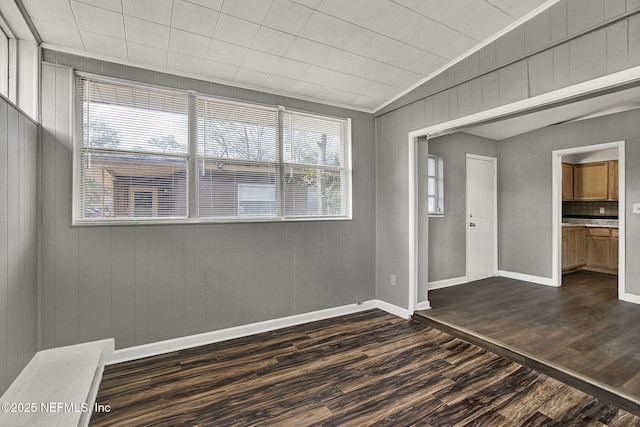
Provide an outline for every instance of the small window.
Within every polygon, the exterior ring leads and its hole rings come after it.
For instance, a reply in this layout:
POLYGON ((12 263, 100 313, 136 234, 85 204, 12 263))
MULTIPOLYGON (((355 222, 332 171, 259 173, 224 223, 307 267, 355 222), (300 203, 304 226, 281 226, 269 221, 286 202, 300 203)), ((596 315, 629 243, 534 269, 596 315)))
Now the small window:
POLYGON ((443 178, 443 155, 428 155, 427 187, 428 209, 428 214, 431 216, 444 216, 444 201, 443 178))

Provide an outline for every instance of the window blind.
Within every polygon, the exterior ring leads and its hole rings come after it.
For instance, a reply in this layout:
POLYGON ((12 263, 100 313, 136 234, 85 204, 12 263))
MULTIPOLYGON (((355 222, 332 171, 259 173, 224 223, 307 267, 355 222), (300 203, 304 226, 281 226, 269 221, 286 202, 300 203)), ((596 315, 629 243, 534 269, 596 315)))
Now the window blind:
POLYGON ((73 223, 121 223, 169 220, 217 220, 248 221, 326 218, 350 218, 350 135, 349 120, 321 116, 278 108, 217 99, 192 93, 182 93, 82 75, 76 76, 77 129, 74 144, 74 182, 73 223))
POLYGON ((303 113, 286 111, 284 115, 283 131, 284 181, 284 204, 285 216, 344 216, 348 214, 347 208, 349 174, 347 152, 347 120, 328 118, 303 113))
POLYGON ((77 105, 81 106, 79 117, 79 132, 82 141, 76 152, 78 165, 76 185, 75 218, 81 221, 92 221, 107 219, 149 220, 163 218, 185 218, 187 214, 188 100, 186 95, 129 85, 83 78, 79 76, 76 87, 77 105))
POLYGON ((274 217, 280 214, 277 201, 279 197, 278 128, 278 113, 277 109, 226 102, 211 99, 199 98, 196 103, 198 130, 198 151, 199 217, 274 217))

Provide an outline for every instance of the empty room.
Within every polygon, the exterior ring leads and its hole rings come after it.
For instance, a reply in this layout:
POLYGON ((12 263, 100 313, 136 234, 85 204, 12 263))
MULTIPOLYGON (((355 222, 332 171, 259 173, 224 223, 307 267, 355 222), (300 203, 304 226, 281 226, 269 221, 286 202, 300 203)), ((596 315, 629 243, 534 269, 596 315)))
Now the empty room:
POLYGON ((0 426, 27 426, 428 425, 435 426, 640 425, 640 238, 640 0, 0 0, 0 426))

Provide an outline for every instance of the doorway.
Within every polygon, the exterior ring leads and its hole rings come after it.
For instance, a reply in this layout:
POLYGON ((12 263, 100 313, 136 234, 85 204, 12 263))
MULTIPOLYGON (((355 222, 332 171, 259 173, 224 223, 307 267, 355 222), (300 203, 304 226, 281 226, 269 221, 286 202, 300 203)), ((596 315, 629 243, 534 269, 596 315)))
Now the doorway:
POLYGON ((497 276, 497 159, 493 157, 467 154, 466 159, 466 216, 467 280, 471 281, 497 276))
POLYGON ((553 283, 557 286, 561 286, 562 282, 562 168, 562 156, 577 155, 612 149, 617 149, 618 155, 618 210, 619 214, 618 225, 619 238, 618 243, 618 298, 627 301, 638 303, 637 297, 626 293, 625 276, 625 217, 624 213, 625 199, 625 141, 614 142, 557 150, 553 151, 553 175, 552 179, 553 185, 553 222, 552 226, 553 236, 553 246, 552 250, 553 256, 553 283))

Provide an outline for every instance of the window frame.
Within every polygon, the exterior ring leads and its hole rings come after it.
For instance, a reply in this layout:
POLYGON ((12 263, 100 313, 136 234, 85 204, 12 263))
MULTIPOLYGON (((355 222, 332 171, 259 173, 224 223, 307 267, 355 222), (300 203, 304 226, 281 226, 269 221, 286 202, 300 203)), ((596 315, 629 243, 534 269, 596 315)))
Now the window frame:
MULTIPOLYGON (((352 192, 352 133, 351 118, 332 116, 265 104, 213 96, 209 94, 146 83, 72 70, 71 74, 73 111, 72 118, 72 179, 71 226, 149 225, 157 224, 243 223, 315 221, 341 221, 353 219, 352 209, 353 205, 352 192), (258 108, 274 109, 278 111, 278 128, 276 132, 277 159, 276 164, 277 172, 281 177, 290 163, 283 162, 283 135, 282 124, 284 114, 291 112, 305 114, 323 119, 337 120, 344 123, 344 164, 340 170, 344 175, 345 215, 320 215, 286 216, 284 210, 284 184, 282 179, 276 181, 276 216, 255 216, 241 215, 238 211, 236 216, 221 216, 215 217, 199 216, 199 190, 198 115, 196 104, 201 99, 258 108), (187 154, 183 156, 187 160, 186 183, 186 217, 111 217, 85 218, 80 212, 78 204, 82 203, 81 158, 80 153, 83 149, 83 135, 81 129, 84 109, 83 100, 78 98, 78 78, 113 84, 119 84, 182 95, 188 97, 188 147, 187 154)), ((322 167, 315 164, 314 168, 335 170, 333 166, 322 167)), ((153 152, 144 154, 154 156, 153 152)))
POLYGON ((427 193, 427 208, 429 217, 443 217, 445 212, 444 205, 444 157, 440 154, 428 154, 428 160, 434 160, 435 166, 435 173, 431 174, 427 163, 427 180, 426 184, 427 188, 426 195, 427 193), (429 190, 429 182, 430 178, 435 180, 434 190, 433 195, 429 190), (436 209, 432 211, 429 207, 429 199, 433 198, 435 202, 434 204, 436 209))

